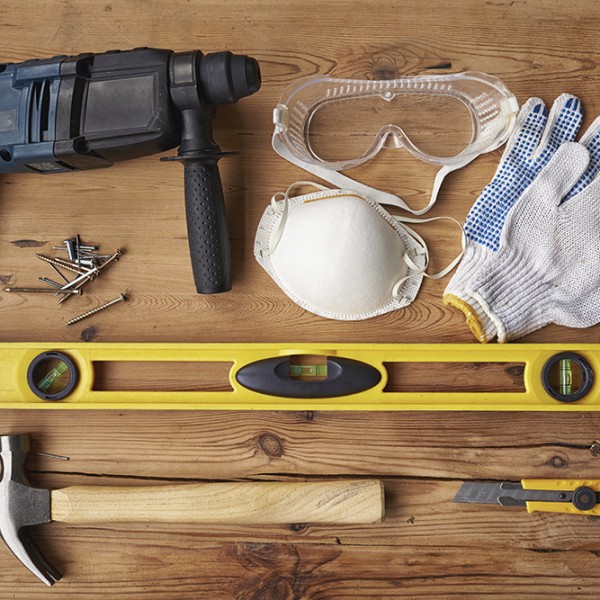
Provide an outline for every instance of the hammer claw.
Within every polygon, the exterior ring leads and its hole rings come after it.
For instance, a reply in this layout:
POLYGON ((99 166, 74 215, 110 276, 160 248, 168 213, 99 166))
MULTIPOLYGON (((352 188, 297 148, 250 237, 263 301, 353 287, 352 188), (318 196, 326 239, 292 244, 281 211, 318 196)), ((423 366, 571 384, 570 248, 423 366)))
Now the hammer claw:
POLYGON ((29 535, 27 531, 22 529, 19 536, 20 544, 13 543, 8 545, 11 550, 20 561, 35 575, 48 586, 51 586, 63 577, 61 573, 50 564, 44 557, 29 535))

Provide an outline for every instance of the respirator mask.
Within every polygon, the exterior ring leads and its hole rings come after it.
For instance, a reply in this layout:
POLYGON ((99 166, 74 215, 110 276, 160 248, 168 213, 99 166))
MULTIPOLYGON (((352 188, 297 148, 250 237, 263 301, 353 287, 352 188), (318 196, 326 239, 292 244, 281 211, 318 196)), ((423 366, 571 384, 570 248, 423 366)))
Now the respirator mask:
POLYGON ((437 279, 448 273, 460 260, 462 252, 442 271, 434 275, 426 275, 429 258, 426 242, 405 224, 449 218, 460 227, 458 222, 448 217, 421 219, 393 216, 375 201, 350 190, 331 189, 307 182, 296 182, 284 193, 275 194, 259 222, 254 249, 256 259, 280 287, 296 304, 313 313, 327 318, 341 320, 363 320, 408 306, 415 298, 425 276, 437 279), (292 191, 300 185, 311 185, 319 188, 318 192, 292 197, 292 191))

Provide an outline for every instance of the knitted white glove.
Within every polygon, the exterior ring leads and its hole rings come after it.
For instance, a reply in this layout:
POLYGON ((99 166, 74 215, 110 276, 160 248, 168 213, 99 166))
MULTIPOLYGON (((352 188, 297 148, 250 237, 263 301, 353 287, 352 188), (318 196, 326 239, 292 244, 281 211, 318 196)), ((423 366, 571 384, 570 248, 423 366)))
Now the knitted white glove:
POLYGON ((469 313, 468 306, 476 306, 476 300, 468 297, 465 290, 471 286, 470 282, 479 270, 499 247, 500 236, 508 211, 551 158, 562 143, 574 140, 582 120, 582 110, 580 100, 569 94, 562 94, 554 103, 549 115, 542 100, 535 98, 529 99, 520 110, 513 133, 508 141, 494 178, 484 189, 467 216, 464 227, 466 243, 463 259, 444 292, 444 303, 464 311, 471 329, 479 323, 482 329, 477 335, 482 338, 491 337, 495 334, 493 323, 481 311, 479 320, 469 313))
MULTIPOLYGON (((575 195, 568 194, 574 186, 579 187, 578 182, 588 167, 590 154, 582 144, 566 143, 561 146, 554 156, 509 212, 501 236, 499 250, 491 256, 470 283, 466 293, 477 301, 469 305, 475 318, 492 320, 500 343, 521 337, 550 323, 579 328, 588 327, 600 322, 600 177, 595 178, 575 195), (568 195, 568 201, 561 202, 568 195)), ((471 328, 477 336, 477 328, 471 328)), ((491 341, 488 337, 479 341, 491 341)))

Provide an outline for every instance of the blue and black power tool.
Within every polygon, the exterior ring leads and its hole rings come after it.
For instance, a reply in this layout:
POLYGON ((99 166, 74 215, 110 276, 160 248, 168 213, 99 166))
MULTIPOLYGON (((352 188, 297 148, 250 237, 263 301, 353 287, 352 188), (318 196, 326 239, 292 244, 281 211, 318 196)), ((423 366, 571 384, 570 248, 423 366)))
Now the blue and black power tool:
POLYGON ((178 155, 163 160, 183 161, 188 234, 196 289, 200 293, 219 293, 231 289, 231 263, 227 222, 217 162, 225 154, 213 140, 212 125, 217 105, 234 103, 241 98, 255 93, 260 87, 260 69, 256 60, 248 56, 222 52, 204 55, 199 51, 177 53, 169 50, 141 48, 132 50, 58 57, 0 65, 0 174, 17 172, 54 173, 111 166, 115 162, 161 152, 179 146, 178 155))

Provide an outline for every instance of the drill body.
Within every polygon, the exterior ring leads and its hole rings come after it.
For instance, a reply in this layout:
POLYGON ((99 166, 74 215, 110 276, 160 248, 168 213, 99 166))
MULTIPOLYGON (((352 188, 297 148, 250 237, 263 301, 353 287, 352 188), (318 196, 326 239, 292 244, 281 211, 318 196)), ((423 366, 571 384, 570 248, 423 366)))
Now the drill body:
POLYGON ((204 55, 199 51, 176 53, 170 50, 139 48, 134 50, 65 56, 0 65, 0 174, 17 172, 52 173, 107 167, 116 162, 162 152, 180 146, 177 156, 173 158, 184 163, 186 207, 192 264, 197 291, 203 294, 227 291, 231 286, 229 242, 221 184, 216 162, 223 154, 213 138, 212 125, 217 105, 231 103, 260 89, 260 69, 252 57, 223 52, 204 55))
POLYGON ((84 54, 73 57, 58 56, 53 58, 6 65, 0 75, 0 173, 29 171, 44 173, 95 168, 109 166, 114 162, 161 152, 178 146, 181 138, 179 114, 170 98, 169 62, 174 53, 164 50, 140 49, 126 52, 109 52, 102 54, 84 54))

